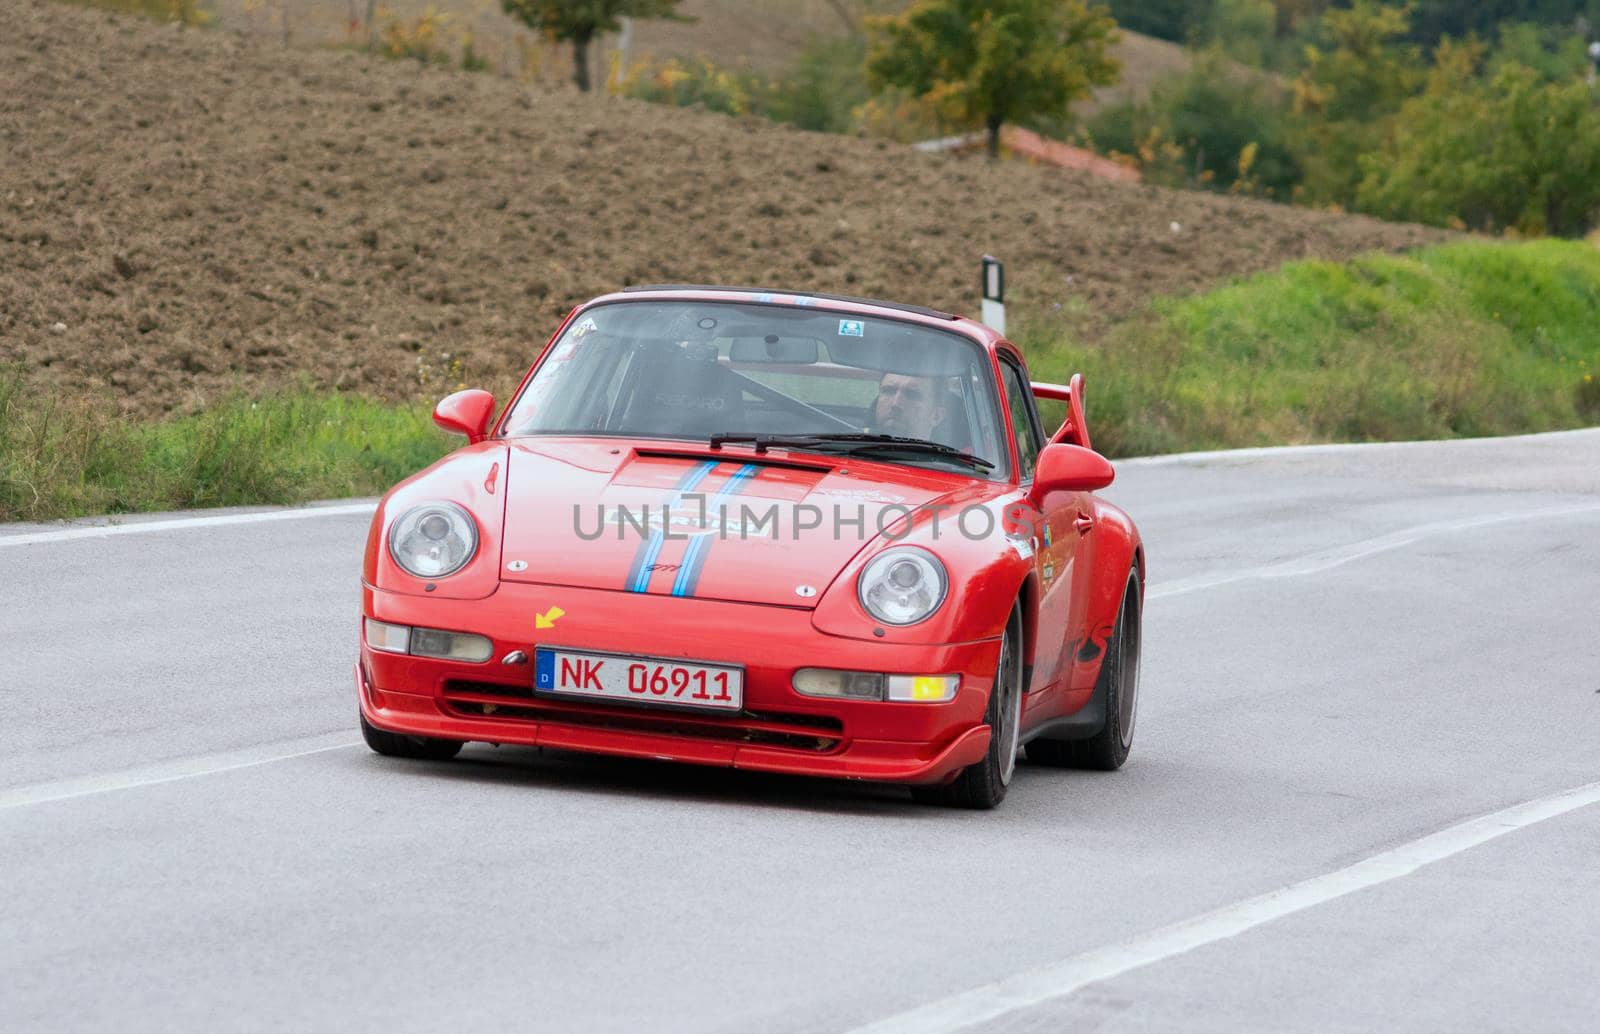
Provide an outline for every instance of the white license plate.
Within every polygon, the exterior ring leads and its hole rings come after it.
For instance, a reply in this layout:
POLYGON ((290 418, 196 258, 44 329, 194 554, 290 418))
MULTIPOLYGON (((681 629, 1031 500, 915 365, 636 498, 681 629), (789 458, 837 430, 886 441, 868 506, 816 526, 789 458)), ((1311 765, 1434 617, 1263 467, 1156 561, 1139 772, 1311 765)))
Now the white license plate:
POLYGON ((667 659, 542 649, 535 649, 535 688, 537 692, 623 701, 731 711, 742 709, 743 670, 733 667, 680 662, 667 659))

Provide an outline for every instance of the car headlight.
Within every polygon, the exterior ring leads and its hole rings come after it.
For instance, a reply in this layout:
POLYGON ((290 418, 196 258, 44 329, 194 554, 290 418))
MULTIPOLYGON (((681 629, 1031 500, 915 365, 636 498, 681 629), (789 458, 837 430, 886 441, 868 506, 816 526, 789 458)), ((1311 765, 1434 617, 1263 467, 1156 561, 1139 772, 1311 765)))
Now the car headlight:
POLYGON ((939 558, 919 547, 903 546, 887 549, 866 565, 858 580, 858 597, 865 610, 877 620, 890 625, 910 625, 924 620, 936 611, 945 599, 948 582, 946 571, 939 558))
POLYGON ((475 554, 478 542, 477 528, 469 514, 457 504, 446 502, 434 502, 417 506, 407 511, 392 525, 389 536, 390 555, 402 569, 419 578, 430 579, 445 577, 461 570, 475 554))

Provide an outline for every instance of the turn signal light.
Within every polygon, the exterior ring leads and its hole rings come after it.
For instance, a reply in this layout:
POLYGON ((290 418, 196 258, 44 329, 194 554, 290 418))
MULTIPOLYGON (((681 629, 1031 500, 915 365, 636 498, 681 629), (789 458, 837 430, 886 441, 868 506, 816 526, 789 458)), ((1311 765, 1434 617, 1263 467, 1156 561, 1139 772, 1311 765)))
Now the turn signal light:
POLYGON ((489 660, 493 653, 493 644, 488 638, 476 635, 390 624, 367 618, 365 622, 365 636, 370 648, 383 652, 478 663, 489 660))
POLYGON ((809 668, 797 670, 791 681, 796 692, 807 696, 843 699, 908 702, 945 702, 954 698, 960 682, 958 675, 888 675, 880 673, 855 672, 809 668))

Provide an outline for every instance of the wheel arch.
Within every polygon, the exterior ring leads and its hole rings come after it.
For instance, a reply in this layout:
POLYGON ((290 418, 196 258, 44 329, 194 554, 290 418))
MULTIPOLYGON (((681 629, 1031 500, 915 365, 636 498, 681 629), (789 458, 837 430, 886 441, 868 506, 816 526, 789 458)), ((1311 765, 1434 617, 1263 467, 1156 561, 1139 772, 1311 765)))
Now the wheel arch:
POLYGON ((1082 625, 1077 631, 1077 643, 1069 684, 1075 689, 1090 689, 1095 685, 1108 641, 1119 613, 1130 573, 1137 569, 1140 576, 1141 605, 1144 588, 1145 559, 1142 541, 1136 528, 1128 517, 1116 508, 1101 503, 1095 530, 1090 575, 1088 579, 1088 600, 1082 625))
POLYGON ((1037 574, 1031 571, 1024 576, 1017 589, 1014 606, 1021 608, 1022 638, 1020 658, 1024 668, 1024 688, 1031 688, 1031 677, 1035 666, 1038 637, 1038 607, 1040 592, 1037 574))

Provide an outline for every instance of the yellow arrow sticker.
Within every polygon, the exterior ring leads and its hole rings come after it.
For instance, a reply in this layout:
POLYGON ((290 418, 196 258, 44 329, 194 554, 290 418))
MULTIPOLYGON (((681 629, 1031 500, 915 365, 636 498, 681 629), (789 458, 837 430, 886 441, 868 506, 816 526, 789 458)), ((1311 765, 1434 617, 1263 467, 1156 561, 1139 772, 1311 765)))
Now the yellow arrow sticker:
POLYGON ((553 606, 544 613, 536 615, 536 629, 548 629, 554 627, 556 620, 563 616, 565 612, 559 606, 553 606))

